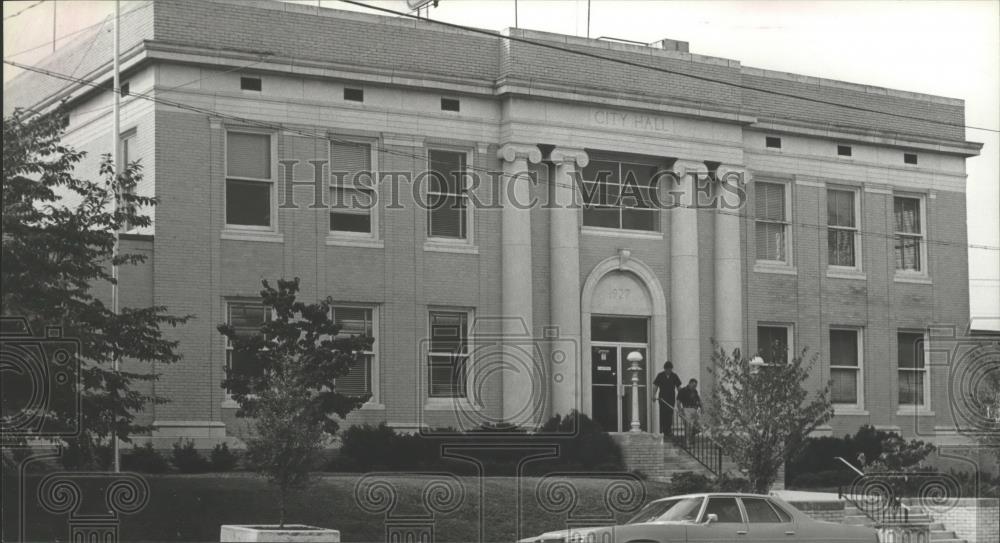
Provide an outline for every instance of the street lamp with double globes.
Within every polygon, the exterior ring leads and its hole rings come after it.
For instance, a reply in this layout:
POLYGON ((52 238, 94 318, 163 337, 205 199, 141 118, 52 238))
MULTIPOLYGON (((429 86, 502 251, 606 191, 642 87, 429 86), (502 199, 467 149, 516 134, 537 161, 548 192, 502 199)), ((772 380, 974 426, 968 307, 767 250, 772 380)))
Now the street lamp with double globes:
POLYGON ((628 369, 632 374, 631 379, 632 405, 632 409, 630 429, 631 432, 641 432, 639 413, 639 374, 641 370, 639 363, 643 361, 643 355, 638 351, 632 351, 627 355, 626 360, 631 363, 628 369))

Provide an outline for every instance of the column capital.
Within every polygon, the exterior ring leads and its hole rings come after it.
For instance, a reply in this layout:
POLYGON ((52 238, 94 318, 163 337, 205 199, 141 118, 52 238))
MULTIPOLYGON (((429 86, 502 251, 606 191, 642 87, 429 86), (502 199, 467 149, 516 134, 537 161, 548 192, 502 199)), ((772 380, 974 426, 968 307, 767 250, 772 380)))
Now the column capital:
POLYGON ((720 164, 716 170, 716 177, 718 181, 731 180, 745 184, 750 182, 751 178, 750 174, 745 166, 738 166, 734 165, 720 164))
POLYGON ((690 174, 703 175, 707 175, 708 169, 704 162, 687 159, 682 159, 678 158, 671 167, 671 171, 680 178, 690 174))
POLYGON ((573 162, 579 167, 586 167, 589 163, 589 156, 586 151, 582 149, 563 147, 557 147, 550 152, 550 160, 557 164, 567 164, 573 162))
POLYGON ((507 162, 513 162, 518 159, 525 159, 531 163, 537 163, 541 161, 541 152, 536 145, 515 143, 506 143, 500 147, 497 154, 499 158, 507 162))

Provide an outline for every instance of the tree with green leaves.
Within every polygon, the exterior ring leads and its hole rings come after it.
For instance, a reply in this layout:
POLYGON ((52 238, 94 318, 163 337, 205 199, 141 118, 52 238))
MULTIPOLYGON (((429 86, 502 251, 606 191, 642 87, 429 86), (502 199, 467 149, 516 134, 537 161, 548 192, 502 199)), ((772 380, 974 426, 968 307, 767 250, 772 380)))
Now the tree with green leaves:
POLYGON ((223 383, 239 406, 237 415, 251 419, 252 435, 247 442, 248 463, 278 489, 279 525, 285 524, 287 498, 290 492, 303 488, 310 480, 310 471, 316 467, 320 451, 339 429, 338 421, 367 401, 368 397, 347 396, 337 392, 336 379, 348 373, 364 351, 371 347, 374 338, 367 336, 341 336, 339 325, 331 319, 331 297, 310 305, 296 300, 300 279, 278 280, 275 288, 264 280, 261 296, 265 310, 271 314, 254 334, 241 334, 230 324, 220 324, 218 329, 233 346, 233 358, 241 361, 240 366, 227 368, 226 378, 223 383))
POLYGON ((775 482, 786 459, 803 447, 809 434, 834 416, 828 386, 812 394, 806 385, 818 357, 814 355, 807 362, 805 349, 790 361, 768 364, 753 363, 737 349, 730 355, 714 343, 714 366, 711 370, 715 379, 711 404, 708 411, 711 437, 746 475, 754 492, 766 493, 775 482))
MULTIPOLYGON (((134 189, 141 178, 141 164, 134 162, 118 170, 109 155, 103 155, 98 172, 75 172, 75 167, 86 155, 61 142, 69 118, 62 109, 45 114, 17 110, 3 121, 2 256, 0 267, 0 311, 4 317, 24 318, 35 336, 45 333, 46 327, 61 326, 62 336, 79 341, 79 351, 70 363, 45 359, 45 363, 74 368, 74 375, 64 381, 49 383, 46 401, 33 416, 44 418, 44 426, 37 428, 38 438, 77 431, 78 435, 64 440, 81 454, 83 464, 93 464, 95 447, 104 446, 116 437, 123 440, 149 429, 135 423, 136 414, 152 403, 164 402, 160 397, 137 390, 136 384, 158 379, 152 365, 178 362, 177 343, 164 336, 164 328, 182 325, 189 317, 171 316, 163 306, 110 308, 106 295, 117 280, 112 271, 112 261, 123 268, 143 262, 142 254, 117 253, 117 234, 127 227, 144 228, 152 223, 144 211, 155 205, 157 199, 138 195, 134 189), (114 360, 125 361, 124 370, 114 371, 114 360)), ((5 379, 2 404, 4 421, 14 420, 30 401, 30 391, 13 379, 5 379)))

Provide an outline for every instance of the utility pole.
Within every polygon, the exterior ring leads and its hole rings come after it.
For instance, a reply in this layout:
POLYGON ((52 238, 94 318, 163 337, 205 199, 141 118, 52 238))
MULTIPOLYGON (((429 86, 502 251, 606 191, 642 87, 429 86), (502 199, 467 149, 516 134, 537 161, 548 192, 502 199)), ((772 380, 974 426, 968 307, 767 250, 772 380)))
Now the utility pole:
MULTIPOLYGON (((120 0, 115 0, 113 35, 113 121, 112 147, 115 178, 115 212, 117 213, 121 196, 118 179, 121 172, 120 127, 120 61, 119 57, 120 47, 120 0)), ((112 307, 115 315, 119 315, 119 268, 117 261, 119 250, 119 229, 115 227, 112 268, 112 276, 114 280, 112 286, 112 307)), ((121 471, 120 443, 117 434, 117 416, 113 415, 112 435, 114 458, 114 471, 117 473, 121 471)), ((117 344, 113 353, 113 367, 116 377, 120 370, 120 357, 117 344)))
POLYGON ((590 35, 590 31, 591 9, 591 0, 587 0, 587 38, 589 39, 590 35))

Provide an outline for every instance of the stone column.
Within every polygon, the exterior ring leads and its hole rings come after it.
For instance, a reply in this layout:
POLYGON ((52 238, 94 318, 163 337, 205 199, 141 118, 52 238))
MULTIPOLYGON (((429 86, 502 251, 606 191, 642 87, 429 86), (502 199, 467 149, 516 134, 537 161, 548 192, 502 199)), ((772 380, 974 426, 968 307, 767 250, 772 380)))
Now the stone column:
MULTIPOLYGON (((503 162, 503 174, 501 187, 502 217, 502 233, 501 252, 502 286, 501 316, 503 320, 502 336, 511 339, 504 344, 504 364, 502 368, 503 404, 503 420, 509 424, 533 425, 542 413, 534 413, 538 395, 544 394, 545 383, 533 383, 533 376, 540 373, 524 365, 543 361, 533 361, 529 350, 525 353, 526 339, 533 334, 532 306, 531 211, 531 183, 528 173, 528 162, 539 163, 542 155, 536 145, 510 143, 502 145, 497 154, 503 162)), ((494 371, 491 367, 482 371, 494 371)))
POLYGON ((742 203, 734 190, 744 188, 748 180, 744 167, 720 165, 716 171, 717 183, 715 188, 716 202, 714 226, 714 286, 715 310, 714 338, 728 354, 737 348, 744 350, 743 339, 744 318, 742 292, 742 269, 740 215, 742 203))
MULTIPOLYGON (((674 365, 674 370, 685 384, 689 378, 700 378, 702 339, 700 335, 700 317, 698 232, 697 180, 707 175, 707 167, 701 162, 678 159, 672 167, 678 183, 672 190, 680 196, 679 206, 669 210, 671 247, 670 258, 671 273, 670 280, 670 311, 671 315, 670 346, 670 358, 674 365)), ((664 361, 650 361, 651 370, 664 361)))
POLYGON ((574 409, 579 409, 582 395, 581 368, 581 296, 579 255, 579 205, 575 172, 589 163, 589 157, 584 150, 558 147, 550 153, 550 158, 556 167, 550 210, 550 290, 551 324, 559 330, 559 341, 553 342, 550 354, 552 383, 551 388, 551 414, 565 415, 574 409))

